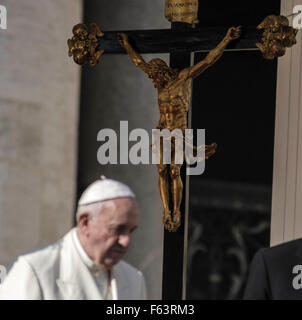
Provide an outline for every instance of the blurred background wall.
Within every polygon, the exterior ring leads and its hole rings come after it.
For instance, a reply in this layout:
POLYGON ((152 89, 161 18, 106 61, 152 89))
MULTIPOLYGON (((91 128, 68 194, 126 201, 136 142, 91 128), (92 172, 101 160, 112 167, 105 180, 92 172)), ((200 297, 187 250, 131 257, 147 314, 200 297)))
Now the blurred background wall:
POLYGON ((7 265, 17 256, 29 250, 43 246, 59 238, 72 226, 76 185, 76 164, 80 69, 67 57, 66 41, 71 33, 71 27, 82 19, 82 2, 78 0, 25 0, 2 0, 1 4, 7 7, 7 30, 0 30, 0 203, 0 264, 7 265))

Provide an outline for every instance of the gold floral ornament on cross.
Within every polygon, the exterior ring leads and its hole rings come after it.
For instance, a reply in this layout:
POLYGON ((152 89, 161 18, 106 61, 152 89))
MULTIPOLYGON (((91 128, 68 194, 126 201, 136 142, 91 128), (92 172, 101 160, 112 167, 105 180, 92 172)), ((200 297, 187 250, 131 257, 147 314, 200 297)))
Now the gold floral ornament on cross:
POLYGON ((80 65, 83 65, 89 61, 90 66, 94 66, 98 63, 101 56, 104 52, 104 50, 96 50, 99 44, 99 37, 103 37, 104 34, 96 23, 91 23, 89 29, 84 23, 79 23, 73 27, 73 37, 67 41, 69 49, 68 55, 71 57, 72 55, 75 62, 80 65))
POLYGON ((262 37, 262 43, 256 43, 257 47, 259 48, 263 55, 264 59, 273 59, 276 57, 280 57, 284 55, 287 47, 290 47, 296 44, 296 35, 299 29, 295 29, 289 25, 289 20, 284 16, 268 15, 257 27, 257 29, 264 29, 262 37))

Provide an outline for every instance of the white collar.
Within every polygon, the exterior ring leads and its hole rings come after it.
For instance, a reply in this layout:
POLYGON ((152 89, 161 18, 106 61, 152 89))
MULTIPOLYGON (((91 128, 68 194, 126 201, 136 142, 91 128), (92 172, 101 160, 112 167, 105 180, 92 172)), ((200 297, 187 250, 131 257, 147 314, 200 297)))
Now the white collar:
POLYGON ((104 273, 106 271, 105 268, 101 267, 102 266, 98 265, 88 256, 79 240, 76 230, 76 228, 74 228, 72 234, 75 246, 80 256, 80 257, 84 263, 92 272, 100 274, 100 273, 104 273))

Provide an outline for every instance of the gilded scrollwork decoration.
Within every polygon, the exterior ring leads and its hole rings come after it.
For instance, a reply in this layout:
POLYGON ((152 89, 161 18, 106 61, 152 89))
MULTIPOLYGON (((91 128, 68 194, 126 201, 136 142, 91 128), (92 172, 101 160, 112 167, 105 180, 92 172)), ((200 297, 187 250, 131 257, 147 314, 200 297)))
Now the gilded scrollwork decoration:
POLYGON ((289 25, 289 20, 285 16, 277 15, 268 15, 257 27, 257 29, 264 29, 262 36, 262 43, 256 43, 257 47, 259 48, 262 53, 263 57, 270 60, 276 57, 280 57, 284 55, 286 51, 286 48, 293 46, 296 42, 296 35, 299 29, 295 29, 289 25))
POLYGON ((95 23, 90 24, 89 29, 84 23, 79 23, 73 27, 73 37, 67 41, 69 50, 68 54, 71 58, 72 55, 74 60, 78 65, 83 65, 88 62, 91 66, 95 66, 98 63, 101 56, 104 52, 104 50, 97 50, 99 43, 99 37, 103 37, 104 33, 101 31, 99 26, 95 23))

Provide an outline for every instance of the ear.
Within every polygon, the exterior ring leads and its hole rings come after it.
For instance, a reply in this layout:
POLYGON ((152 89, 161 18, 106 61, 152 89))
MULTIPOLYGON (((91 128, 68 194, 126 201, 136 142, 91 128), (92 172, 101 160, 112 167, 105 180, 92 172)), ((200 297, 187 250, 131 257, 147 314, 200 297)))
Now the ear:
POLYGON ((82 213, 79 219, 78 224, 78 228, 80 231, 81 232, 85 232, 88 228, 90 220, 90 216, 88 212, 86 213, 82 213))

